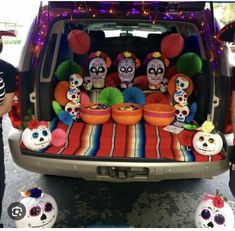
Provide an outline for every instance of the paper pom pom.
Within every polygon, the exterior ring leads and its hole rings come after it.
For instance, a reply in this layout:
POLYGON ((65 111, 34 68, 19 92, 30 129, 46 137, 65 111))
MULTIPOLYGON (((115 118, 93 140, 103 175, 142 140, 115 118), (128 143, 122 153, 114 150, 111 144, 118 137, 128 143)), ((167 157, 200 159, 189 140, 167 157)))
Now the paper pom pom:
POLYGON ((176 64, 177 71, 180 73, 183 73, 190 77, 191 77, 198 73, 202 70, 202 61, 200 57, 195 53, 191 52, 189 52, 179 57, 176 64))
POLYGON ((52 133, 52 138, 51 142, 53 146, 54 145, 56 147, 64 146, 64 145, 66 141, 66 132, 63 130, 59 128, 55 129, 52 133))
POLYGON ((66 111, 61 110, 63 111, 59 112, 58 117, 59 118, 61 122, 68 126, 71 126, 73 122, 73 119, 71 115, 66 111))
POLYGON ((163 104, 169 104, 169 101, 165 95, 161 93, 157 92, 155 93, 153 93, 147 96, 146 99, 146 104, 158 103, 163 104))
POLYGON ((67 40, 68 38, 69 49, 70 47, 71 51, 77 54, 81 55, 87 53, 90 48, 90 37, 85 31, 79 30, 72 30, 68 35, 67 40))
POLYGON ((172 67, 167 68, 165 72, 164 78, 168 79, 168 80, 172 77, 178 73, 176 67, 174 66, 170 66, 172 67))
POLYGON ((145 96, 143 92, 139 88, 135 87, 129 87, 131 88, 127 88, 123 93, 124 97, 124 102, 127 103, 133 103, 143 105, 145 104, 145 96))
POLYGON ((80 97, 81 104, 89 104, 90 103, 90 99, 88 95, 86 93, 82 92, 81 93, 81 99, 80 97))
POLYGON ((120 83, 120 79, 118 73, 119 72, 115 72, 113 73, 107 74, 105 78, 105 86, 108 87, 115 87, 119 85, 120 83))
POLYGON ((62 110, 63 110, 59 103, 58 102, 54 100, 53 102, 52 100, 52 105, 53 109, 57 116, 62 110))
POLYGON ((144 76, 138 76, 134 78, 133 83, 134 85, 142 90, 147 90, 148 88, 148 81, 147 76, 143 75, 144 76))
POLYGON ((69 76, 73 74, 77 74, 81 75, 82 73, 80 66, 78 64, 71 60, 68 60, 60 64, 57 68, 56 73, 57 79, 61 81, 62 80, 69 81, 69 76))
POLYGON ((69 81, 60 81, 56 86, 54 91, 54 95, 55 99, 60 105, 64 106, 69 102, 67 98, 67 92, 69 89, 69 81))
POLYGON ((183 38, 180 34, 176 33, 171 33, 173 34, 166 35, 162 40, 160 45, 161 49, 161 53, 162 53, 168 58, 174 58, 180 55, 184 47, 184 40, 183 38))
POLYGON ((98 102, 104 104, 105 104, 111 107, 112 105, 120 103, 123 103, 124 100, 122 92, 118 89, 113 87, 108 87, 104 89, 100 92, 98 99, 98 102))

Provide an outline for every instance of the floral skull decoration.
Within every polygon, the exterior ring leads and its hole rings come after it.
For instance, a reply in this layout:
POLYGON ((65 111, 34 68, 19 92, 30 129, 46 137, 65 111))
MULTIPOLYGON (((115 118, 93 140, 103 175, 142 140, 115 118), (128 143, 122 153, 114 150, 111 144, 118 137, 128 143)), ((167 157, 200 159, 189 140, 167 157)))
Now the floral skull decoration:
POLYGON ((205 194, 207 195, 204 195, 203 199, 198 205, 196 209, 194 218, 196 227, 199 228, 229 228, 233 229, 234 227, 234 215, 232 210, 228 203, 226 203, 224 199, 220 196, 218 195, 214 195, 216 196, 205 194))
POLYGON ((118 64, 118 66, 117 64, 119 78, 121 82, 120 86, 122 87, 120 88, 127 88, 133 86, 132 81, 133 80, 135 75, 135 71, 140 65, 140 61, 136 56, 136 55, 128 51, 126 51, 117 55, 116 60, 118 64))
POLYGON ((83 79, 82 76, 81 76, 78 74, 72 74, 71 76, 70 74, 69 81, 70 83, 69 88, 71 89, 75 88, 79 88, 83 83, 83 79))
POLYGON ((179 122, 184 123, 186 118, 189 114, 190 113, 189 108, 187 105, 176 104, 174 105, 175 111, 176 120, 179 122))
POLYGON ((188 79, 184 78, 186 77, 180 76, 176 78, 176 91, 180 91, 185 90, 189 87, 189 83, 188 79))
POLYGON ((90 54, 88 58, 90 63, 89 64, 89 73, 93 83, 93 87, 96 88, 102 88, 105 86, 105 82, 104 82, 108 69, 111 65, 111 60, 107 54, 103 52, 99 51, 90 54))
POLYGON ((65 111, 66 111, 70 114, 74 121, 75 120, 78 118, 79 118, 79 113, 80 111, 79 106, 80 108, 80 103, 76 103, 72 101, 68 102, 65 106, 65 111))
POLYGON ((44 193, 39 189, 38 188, 34 188, 24 193, 25 198, 24 198, 19 202, 25 206, 26 212, 25 216, 21 219, 16 221, 16 227, 19 228, 51 228, 54 224, 57 218, 58 210, 57 204, 55 200, 51 195, 44 193))

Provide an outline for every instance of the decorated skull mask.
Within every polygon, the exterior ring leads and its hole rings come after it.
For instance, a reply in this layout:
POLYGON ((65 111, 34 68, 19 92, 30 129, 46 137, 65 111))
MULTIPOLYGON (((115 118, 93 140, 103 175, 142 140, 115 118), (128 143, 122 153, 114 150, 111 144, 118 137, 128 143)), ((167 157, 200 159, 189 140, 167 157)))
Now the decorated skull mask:
POLYGON ((195 219, 194 217, 196 227, 199 228, 228 228, 233 229, 234 227, 234 216, 233 212, 231 208, 223 199, 223 198, 218 195, 214 196, 206 194, 203 199, 198 205, 195 212, 195 219))
POLYGON ((149 88, 152 89, 159 89, 160 86, 160 82, 163 80, 165 72, 165 66, 162 60, 154 58, 155 59, 150 60, 150 61, 147 66, 147 76, 149 84, 149 88))
POLYGON ((69 89, 67 93, 67 98, 68 100, 76 103, 77 104, 81 103, 80 102, 81 92, 78 88, 71 88, 73 89, 69 89))
POLYGON ((186 117, 188 116, 190 111, 189 110, 188 106, 185 105, 183 106, 179 104, 176 104, 174 105, 175 111, 176 120, 179 122, 183 122, 181 123, 185 122, 186 117))
POLYGON ((175 103, 182 105, 182 106, 187 105, 188 95, 186 91, 182 90, 180 91, 176 91, 174 94, 174 99, 175 103))
POLYGON ((70 83, 69 88, 71 89, 75 88, 79 88, 82 84, 83 83, 83 79, 82 76, 81 76, 78 74, 72 74, 71 76, 70 74, 69 81, 70 83))
POLYGON ((176 91, 186 90, 189 86, 189 82, 188 79, 187 79, 182 76, 180 76, 176 78, 176 91))
POLYGON ((83 85, 84 89, 88 91, 92 89, 92 81, 91 77, 87 76, 84 77, 83 85))
POLYGON ((104 59, 99 57, 96 57, 90 61, 89 68, 90 77, 91 77, 93 82, 93 86, 96 88, 103 88, 104 86, 104 80, 106 76, 107 72, 107 67, 104 59))
POLYGON ((51 228, 54 224, 56 220, 58 212, 58 209, 57 204, 53 197, 48 194, 39 192, 42 190, 36 189, 31 189, 33 190, 35 195, 29 195, 31 196, 25 198, 20 201, 25 207, 26 209, 26 213, 24 217, 20 220, 16 220, 16 227, 19 228, 51 228))
POLYGON ((36 128, 32 128, 34 129, 27 128, 23 131, 22 136, 22 141, 25 146, 29 149, 35 151, 45 148, 51 143, 52 136, 50 131, 46 126, 40 125, 36 128))
POLYGON ((223 147, 223 141, 220 135, 216 133, 209 133, 207 132, 199 131, 194 135, 193 140, 193 146, 196 152, 200 153, 198 154, 209 156, 218 154, 222 149, 223 147))
POLYGON ((71 101, 72 102, 68 102, 65 106, 65 111, 66 111, 72 116, 73 120, 77 120, 75 119, 79 118, 79 111, 80 103, 76 103, 71 101))

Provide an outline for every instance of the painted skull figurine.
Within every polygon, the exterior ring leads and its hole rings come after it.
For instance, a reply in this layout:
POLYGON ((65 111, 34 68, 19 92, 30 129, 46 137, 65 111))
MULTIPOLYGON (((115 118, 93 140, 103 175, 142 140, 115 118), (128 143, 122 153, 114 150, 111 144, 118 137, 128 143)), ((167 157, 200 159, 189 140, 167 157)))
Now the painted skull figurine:
POLYGON ((65 111, 66 111, 72 116, 73 120, 77 120, 75 119, 79 118, 79 109, 80 105, 81 104, 77 103, 71 101, 69 102, 65 105, 65 111))
POLYGON ((72 74, 71 76, 70 74, 69 81, 70 83, 69 88, 71 89, 75 88, 79 88, 82 84, 83 83, 83 79, 82 76, 81 76, 78 74, 72 74))
POLYGON ((186 118, 189 114, 190 112, 188 106, 186 105, 183 106, 179 104, 176 104, 174 105, 175 111, 176 120, 179 122, 184 123, 186 118))
POLYGON ((29 149, 35 151, 45 148, 50 144, 52 139, 52 135, 50 131, 47 126, 42 123, 40 124, 38 121, 34 120, 28 123, 28 127, 23 131, 21 141, 22 139, 23 144, 29 149))
POLYGON ((184 76, 180 76, 176 78, 176 91, 186 90, 189 86, 189 80, 183 77, 184 76))
POLYGON ((98 52, 92 53, 89 56, 90 63, 89 64, 89 73, 93 83, 92 84, 94 88, 104 88, 105 84, 105 82, 104 81, 108 70, 107 70, 111 65, 111 60, 106 53, 100 51, 96 51, 98 52))
POLYGON ((133 86, 132 80, 134 79, 136 67, 137 69, 140 65, 140 60, 132 53, 128 51, 125 51, 125 52, 118 54, 117 58, 116 59, 118 62, 118 73, 121 84, 120 83, 121 88, 127 88, 133 86))
POLYGON ((234 215, 232 210, 228 203, 226 203, 222 197, 218 195, 214 195, 216 196, 206 194, 203 199, 198 205, 196 209, 194 218, 196 227, 199 228, 228 228, 233 229, 234 227, 234 215))
POLYGON ((168 88, 168 79, 167 78, 163 78, 161 82, 160 83, 160 90, 162 93, 167 92, 168 88))
POLYGON ((201 131, 199 131, 194 135, 193 140, 193 146, 196 152, 197 152, 202 155, 209 156, 215 155, 219 153, 222 150, 223 146, 223 141, 221 137, 218 133, 212 133, 201 131))
POLYGON ((71 88, 73 89, 69 89, 67 93, 67 99, 70 101, 72 101, 76 103, 77 104, 81 103, 80 102, 81 93, 80 89, 76 88, 71 88))
POLYGON ((92 89, 92 81, 91 77, 87 76, 84 77, 83 85, 84 89, 88 91, 92 89))
POLYGON ((51 195, 44 193, 40 190, 36 188, 35 188, 25 193, 28 197, 22 199, 22 200, 19 202, 25 206, 26 212, 25 216, 21 219, 16 221, 16 227, 19 228, 51 228, 54 224, 57 218, 58 213, 58 209, 57 204, 55 200, 51 195))
POLYGON ((182 90, 180 91, 176 91, 174 94, 173 99, 174 97, 174 102, 183 106, 187 105, 188 104, 187 99, 188 101, 188 95, 186 91, 182 90))

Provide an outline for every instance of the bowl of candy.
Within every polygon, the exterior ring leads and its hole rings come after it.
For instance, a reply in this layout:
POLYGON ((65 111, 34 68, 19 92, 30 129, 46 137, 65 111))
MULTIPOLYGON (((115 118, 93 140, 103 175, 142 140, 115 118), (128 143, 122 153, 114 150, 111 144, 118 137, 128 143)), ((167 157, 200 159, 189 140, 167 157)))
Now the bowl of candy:
POLYGON ((125 125, 132 125, 137 123, 141 120, 142 116, 142 106, 138 104, 132 103, 122 103, 120 104, 116 104, 111 107, 112 115, 112 119, 117 123, 125 125))
POLYGON ((80 106, 80 116, 81 118, 85 123, 93 125, 98 124, 103 124, 107 122, 110 119, 111 115, 111 111, 109 106, 105 104, 97 103, 88 103, 90 104, 85 104, 80 106))

